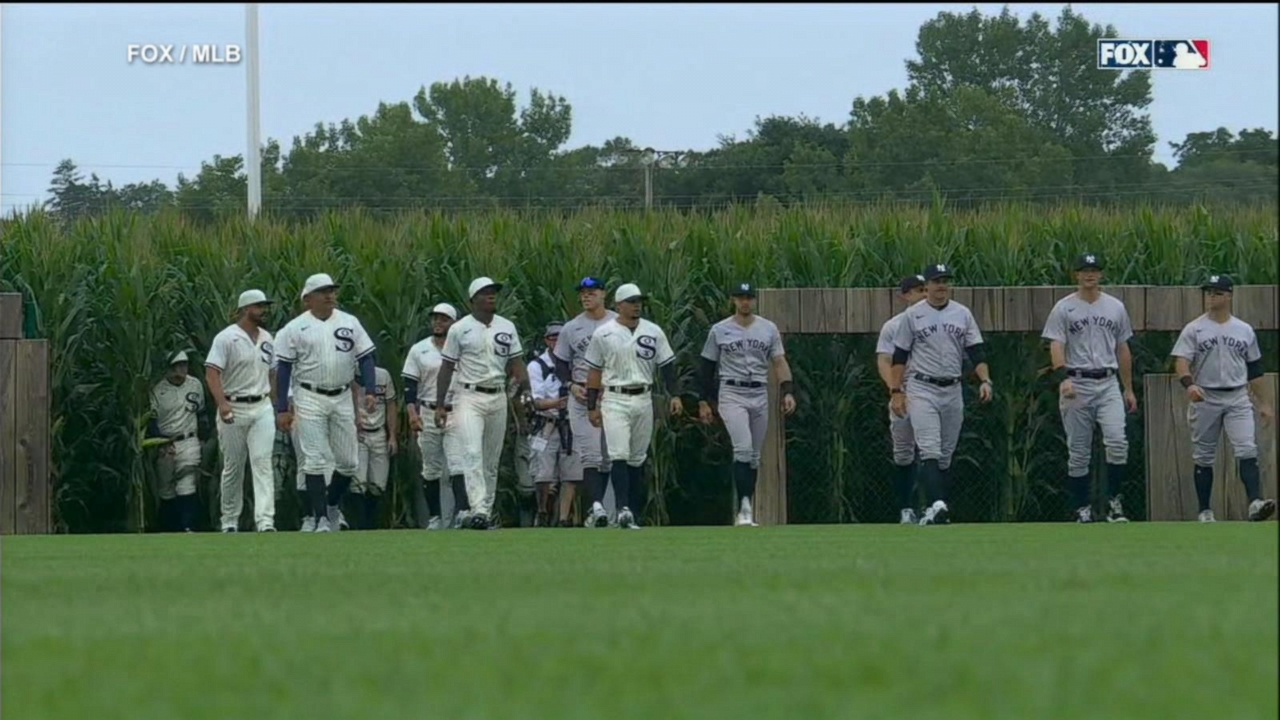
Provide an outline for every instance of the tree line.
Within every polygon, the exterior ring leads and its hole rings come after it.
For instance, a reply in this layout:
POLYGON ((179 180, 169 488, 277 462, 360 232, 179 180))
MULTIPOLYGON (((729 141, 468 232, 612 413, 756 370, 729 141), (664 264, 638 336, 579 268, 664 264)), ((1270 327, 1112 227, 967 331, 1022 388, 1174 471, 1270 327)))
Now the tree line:
MULTIPOLYGON (((944 200, 967 204, 1009 200, 1109 202, 1276 201, 1280 140, 1265 128, 1195 132, 1170 145, 1177 162, 1171 169, 1153 160, 1156 139, 1146 110, 1152 100, 1151 73, 1102 71, 1095 67, 1096 38, 1119 36, 1113 26, 1092 25, 1068 6, 1052 24, 1038 13, 1023 22, 1006 8, 998 15, 942 12, 920 28, 906 88, 875 97, 854 99, 848 119, 840 125, 804 117, 760 117, 744 138, 722 136, 714 149, 647 156, 642 145, 627 136, 568 150, 573 108, 565 97, 534 88, 522 106, 513 87, 486 76, 433 83, 405 102, 380 104, 373 114, 317 127, 294 140, 287 151, 271 139, 262 150, 263 210, 278 216, 307 218, 328 210, 355 207, 382 210, 520 207, 644 206, 649 174, 654 205, 700 208, 771 198, 774 202, 904 202, 944 200)), ((151 213, 171 207, 198 221, 245 210, 247 183, 243 155, 213 156, 192 178, 180 174, 173 188, 158 180, 119 186, 82 173, 69 158, 55 169, 46 209, 67 220, 119 207, 151 213)))

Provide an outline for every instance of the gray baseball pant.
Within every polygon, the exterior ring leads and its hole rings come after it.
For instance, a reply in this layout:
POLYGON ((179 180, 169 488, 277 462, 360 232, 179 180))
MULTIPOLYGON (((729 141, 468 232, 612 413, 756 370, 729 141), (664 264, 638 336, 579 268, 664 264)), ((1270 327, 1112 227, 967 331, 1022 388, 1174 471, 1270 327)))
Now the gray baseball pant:
POLYGON ((1088 475, 1092 449, 1094 426, 1095 422, 1101 428, 1107 464, 1112 465, 1124 465, 1127 461, 1128 444, 1125 434, 1125 408, 1118 380, 1114 376, 1103 379, 1071 378, 1075 396, 1068 399, 1060 396, 1059 407, 1068 446, 1068 477, 1082 477, 1088 475))

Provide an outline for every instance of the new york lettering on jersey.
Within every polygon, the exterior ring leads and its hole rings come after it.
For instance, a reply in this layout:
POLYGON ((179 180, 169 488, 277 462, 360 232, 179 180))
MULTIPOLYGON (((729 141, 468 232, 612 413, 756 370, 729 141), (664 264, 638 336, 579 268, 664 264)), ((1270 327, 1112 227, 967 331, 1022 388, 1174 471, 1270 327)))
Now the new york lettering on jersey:
POLYGON ((505 318, 495 315, 487 327, 471 314, 450 326, 442 354, 443 358, 457 365, 456 375, 461 383, 489 388, 501 387, 505 382, 507 364, 511 358, 520 356, 524 351, 514 324, 505 318))
POLYGON ((224 393, 227 398, 261 396, 267 395, 270 390, 270 371, 273 367, 274 357, 274 347, 272 335, 264 329, 259 329, 256 341, 241 327, 233 324, 221 331, 213 340, 205 365, 219 369, 224 393))
POLYGON ((335 309, 327 320, 316 319, 308 310, 285 326, 276 342, 279 360, 294 363, 294 377, 301 383, 307 383, 325 390, 332 390, 347 387, 354 379, 358 360, 374 350, 374 345, 360 322, 353 316, 335 309))
POLYGON ((654 370, 674 360, 674 354, 664 333, 657 325, 641 318, 634 332, 614 320, 600 328, 594 335, 586 353, 586 361, 590 367, 602 370, 602 384, 606 387, 623 387, 645 385, 653 385, 654 370))
POLYGON ((617 317, 616 312, 608 311, 598 320, 593 319, 585 313, 580 314, 564 325, 556 345, 555 356, 571 365, 571 378, 575 383, 584 384, 586 380, 589 367, 585 358, 586 351, 596 330, 617 317))
POLYGON ((1248 381, 1248 363, 1261 359, 1261 353, 1253 327, 1238 318, 1233 317, 1225 323, 1217 323, 1205 314, 1190 323, 1183 329, 1170 355, 1187 359, 1191 364, 1191 370, 1194 383, 1203 388, 1233 388, 1245 385, 1248 381))
POLYGON ((904 321, 900 324, 894 340, 895 346, 909 352, 913 372, 936 378, 958 378, 962 374, 964 349, 982 342, 982 336, 968 308, 952 300, 939 309, 928 304, 927 300, 921 300, 906 311, 904 321))
POLYGON ((1117 346, 1131 339, 1133 334, 1127 310, 1121 301, 1103 292, 1094 303, 1089 303, 1074 293, 1057 302, 1047 319, 1042 338, 1063 343, 1066 367, 1073 369, 1118 369, 1117 346))
POLYGON ((743 326, 732 318, 727 318, 717 323, 712 327, 702 351, 702 357, 718 363, 719 378, 750 382, 767 380, 771 360, 784 354, 781 337, 774 323, 766 319, 756 316, 749 326, 743 326))

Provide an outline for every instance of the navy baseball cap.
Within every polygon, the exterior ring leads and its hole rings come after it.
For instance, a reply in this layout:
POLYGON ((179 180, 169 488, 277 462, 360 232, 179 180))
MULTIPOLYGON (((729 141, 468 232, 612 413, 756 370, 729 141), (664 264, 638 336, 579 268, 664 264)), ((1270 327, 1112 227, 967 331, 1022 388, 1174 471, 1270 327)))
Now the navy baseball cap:
POLYGON ((1079 255, 1076 260, 1074 266, 1074 271, 1079 271, 1087 269, 1102 270, 1104 269, 1101 257, 1095 253, 1086 252, 1079 255))
POLYGON ((599 279, 591 276, 587 276, 582 279, 577 286, 577 290, 592 289, 596 289, 605 290, 605 283, 599 279))
POLYGON ((939 263, 927 266, 923 274, 925 281, 931 281, 936 279, 951 278, 953 274, 950 266, 944 263, 939 263))
POLYGON ((757 293, 754 287, 750 283, 742 282, 734 285, 730 293, 731 296, 757 297, 757 293))
POLYGON ((923 286, 926 282, 924 276, 920 275, 909 275, 902 278, 899 286, 901 294, 905 294, 916 288, 923 286))
POLYGON ((1216 274, 1209 276, 1206 282, 1202 286, 1202 290, 1216 290, 1231 293, 1233 292, 1234 283, 1229 276, 1216 274))

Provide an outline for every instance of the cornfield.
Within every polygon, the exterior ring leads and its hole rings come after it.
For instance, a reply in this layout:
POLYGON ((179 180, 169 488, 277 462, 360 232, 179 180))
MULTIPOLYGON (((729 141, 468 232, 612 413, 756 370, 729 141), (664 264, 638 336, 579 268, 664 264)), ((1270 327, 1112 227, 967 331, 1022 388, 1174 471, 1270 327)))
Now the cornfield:
MULTIPOLYGON (((427 313, 436 302, 449 301, 461 308, 469 279, 485 274, 507 284, 498 311, 516 322, 527 348, 537 347, 544 323, 577 314, 575 282, 586 273, 602 276, 612 287, 631 280, 653 297, 646 314, 665 328, 678 352, 682 380, 692 390, 697 356, 709 325, 730 311, 727 288, 740 278, 771 287, 883 287, 935 260, 955 266, 959 285, 1069 284, 1068 259, 1087 248, 1109 259, 1108 283, 1190 285, 1210 270, 1232 273, 1242 283, 1277 283, 1277 215, 1274 207, 1002 207, 952 213, 942 207, 761 205, 704 213, 585 210, 570 214, 494 211, 466 215, 337 213, 301 223, 233 218, 197 225, 176 215, 146 216, 118 212, 65 227, 41 212, 0 221, 0 290, 26 293, 36 334, 51 339, 56 523, 67 533, 137 530, 145 517, 148 458, 140 444, 148 418, 147 389, 160 379, 167 355, 178 349, 194 350, 193 374, 215 333, 230 321, 238 292, 256 286, 280 301, 269 327, 278 328, 301 309, 298 290, 307 274, 327 271, 341 284, 340 303, 360 318, 377 343, 379 363, 398 378, 406 350, 428 330, 427 313)), ((801 408, 787 428, 791 522, 883 521, 893 519, 883 391, 874 370, 874 337, 790 337, 787 341, 801 408)), ((956 461, 955 517, 972 521, 1062 519, 1067 508, 1060 488, 1066 455, 1052 390, 1036 376, 1048 357, 1035 335, 989 337, 996 401, 980 408, 971 401, 956 461)), ((723 525, 732 514, 728 442, 723 430, 680 420, 659 426, 651 459, 649 522, 723 525)), ((1144 333, 1135 340, 1135 374, 1167 370, 1172 333, 1144 333)), ((1131 415, 1129 495, 1134 516, 1142 518, 1142 418, 1131 415)), ((416 478, 416 460, 405 454, 394 463, 393 520, 409 525, 408 492, 416 478)), ((510 517, 514 480, 508 456, 501 480, 503 513, 510 517)), ((1262 333, 1268 371, 1276 371, 1277 333, 1262 333)), ((217 472, 216 455, 206 468, 210 487, 217 472)))

